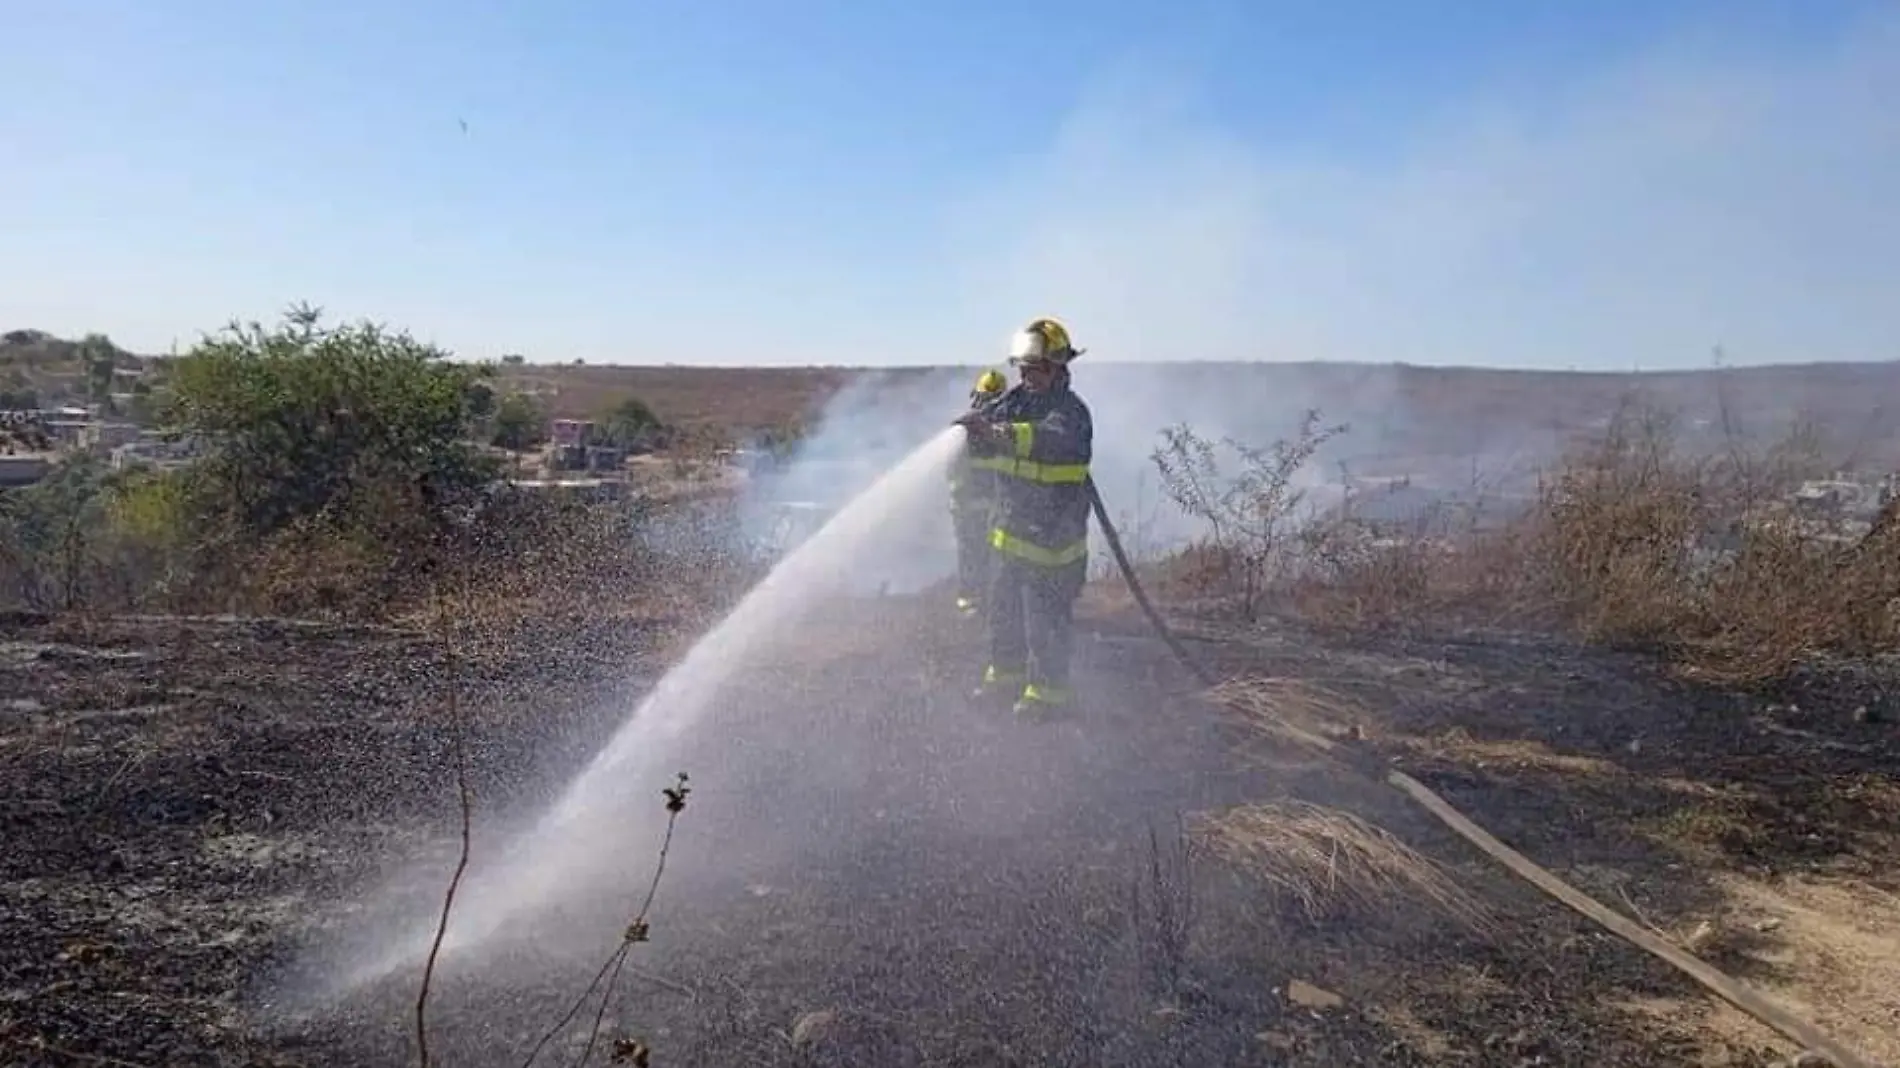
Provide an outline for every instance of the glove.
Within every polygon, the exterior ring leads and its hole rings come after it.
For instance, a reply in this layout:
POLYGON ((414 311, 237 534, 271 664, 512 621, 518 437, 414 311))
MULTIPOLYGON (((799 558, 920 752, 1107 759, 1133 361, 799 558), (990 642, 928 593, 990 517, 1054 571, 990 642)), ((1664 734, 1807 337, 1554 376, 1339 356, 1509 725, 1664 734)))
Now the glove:
POLYGON ((1009 436, 1010 432, 1006 424, 991 422, 975 412, 956 421, 956 425, 962 425, 966 430, 970 446, 979 451, 995 451, 1009 436))

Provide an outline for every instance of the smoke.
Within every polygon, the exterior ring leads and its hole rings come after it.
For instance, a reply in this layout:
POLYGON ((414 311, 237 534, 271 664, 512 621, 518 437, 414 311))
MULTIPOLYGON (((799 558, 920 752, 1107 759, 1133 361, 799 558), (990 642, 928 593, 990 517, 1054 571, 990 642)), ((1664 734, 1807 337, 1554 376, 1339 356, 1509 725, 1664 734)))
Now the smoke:
POLYGON ((901 379, 866 379, 835 399, 787 477, 761 488, 766 498, 800 484, 814 498, 843 469, 816 463, 854 456, 871 466, 922 438, 956 414, 980 365, 998 363, 1008 331, 1037 314, 1059 315, 1089 352, 1075 367, 1075 385, 1096 415, 1094 476, 1111 506, 1158 548, 1192 535, 1195 527, 1162 499, 1150 454, 1163 427, 1185 422, 1203 437, 1264 445, 1291 432, 1309 407, 1351 427, 1303 473, 1307 490, 1335 494, 1344 474, 1406 476, 1447 489, 1489 479, 1524 481, 1562 446, 1565 434, 1604 415, 1615 399, 1599 387, 1583 401, 1500 381, 1494 397, 1474 397, 1403 362, 1604 371, 1708 366, 1718 345, 1729 364, 1900 356, 1900 215, 1883 207, 1900 181, 1900 19, 1889 8, 1811 39, 1758 42, 1696 34, 1657 44, 1612 66, 1469 98, 1412 122, 1400 136, 1373 147, 1318 137, 1298 146, 1268 144, 1201 108, 1187 83, 1146 72, 1096 83, 1044 147, 964 189, 942 218, 943 281, 930 322, 940 333, 913 346, 955 368, 901 379), (1266 367, 1203 366, 1200 361, 1251 361, 1266 367), (1313 366, 1320 360, 1366 361, 1350 367, 1313 366))
MULTIPOLYGON (((947 369, 873 371, 851 380, 830 399, 812 429, 776 462, 760 454, 738 509, 749 540, 786 551, 813 533, 831 515, 931 437, 941 434, 964 406, 971 379, 947 369)), ((923 524, 911 529, 899 544, 888 545, 876 563, 867 562, 847 579, 845 590, 853 594, 914 592, 954 568, 955 559, 946 510, 943 524, 923 524)), ((948 480, 943 505, 947 509, 948 480)))
POLYGON ((1044 312, 1066 317, 1100 360, 1346 360, 1608 370, 1705 365, 1718 344, 1733 363, 1888 358, 1900 353, 1900 216, 1884 207, 1900 180, 1900 18, 1890 6, 1820 39, 1746 43, 1702 37, 1659 45, 1588 74, 1548 78, 1418 115, 1377 143, 1317 131, 1299 146, 1260 139, 1201 107, 1185 83, 1150 74, 1097 84, 1039 154, 969 189, 947 214, 945 243, 963 344, 988 346, 1014 322, 1044 312))
MULTIPOLYGON (((1222 388, 1237 373, 1235 368, 1146 366, 1108 363, 1093 367, 1086 355, 1073 366, 1073 387, 1090 407, 1095 427, 1091 473, 1130 549, 1140 555, 1174 548, 1203 532, 1198 520, 1175 507, 1165 496, 1152 456, 1166 427, 1183 424, 1216 443, 1225 436, 1259 447, 1294 433, 1308 405, 1339 405, 1347 416, 1381 411, 1389 385, 1376 380, 1346 394, 1306 380, 1301 368, 1278 368, 1280 385, 1262 394, 1257 376, 1238 370, 1248 389, 1222 388)), ((790 519, 809 529, 900 458, 937 433, 968 408, 970 390, 984 366, 1002 367, 999 359, 990 364, 864 374, 831 398, 808 434, 777 467, 755 474, 741 507, 753 539, 766 541, 790 519)), ((956 565, 945 484, 941 522, 923 527, 901 550, 888 553, 854 580, 855 592, 912 592, 950 575, 956 565)), ((1300 473, 1314 507, 1337 499, 1337 486, 1321 462, 1300 473)), ((1107 552, 1097 530, 1094 551, 1099 561, 1107 552)), ((1329 423, 1339 416, 1323 410, 1329 423)))

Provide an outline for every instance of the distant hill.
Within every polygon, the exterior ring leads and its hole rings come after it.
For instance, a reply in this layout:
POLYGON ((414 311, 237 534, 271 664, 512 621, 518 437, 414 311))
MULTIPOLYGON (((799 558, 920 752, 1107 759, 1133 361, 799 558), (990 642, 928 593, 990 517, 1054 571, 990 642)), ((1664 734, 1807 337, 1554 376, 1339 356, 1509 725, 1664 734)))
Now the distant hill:
POLYGON ((118 347, 105 336, 96 334, 77 340, 61 338, 40 330, 20 329, 0 334, 0 408, 84 404, 97 394, 126 388, 145 368, 149 360, 118 347), (113 374, 103 373, 108 363, 113 374), (21 404, 26 399, 35 404, 21 404))
MULTIPOLYGON (((1636 398, 1679 413, 1684 435, 1707 443, 1731 431, 1752 440, 1783 434, 1797 420, 1812 423, 1864 463, 1900 467, 1900 361, 1766 366, 1644 373, 1507 370, 1313 362, 1277 363, 1077 364, 1077 386, 1087 398, 1151 395, 1168 399, 1170 410, 1217 412, 1215 422, 1230 429, 1244 422, 1232 414, 1237 407, 1319 407, 1329 418, 1350 421, 1358 448, 1457 455, 1483 454, 1516 437, 1565 438, 1601 429, 1619 406, 1636 398)), ((691 428, 790 426, 810 421, 845 385, 874 375, 897 386, 941 373, 975 375, 977 368, 755 368, 670 366, 522 365, 503 369, 503 381, 539 391, 555 417, 594 417, 625 396, 639 396, 670 424, 691 428)))
MULTIPOLYGON (((1276 434, 1274 417, 1293 409, 1318 406, 1330 420, 1349 421, 1354 454, 1459 457, 1494 453, 1521 440, 1546 443, 1600 430, 1618 406, 1635 397, 1680 413, 1683 431, 1707 445, 1732 432, 1754 440, 1781 434, 1798 419, 1815 425, 1852 464, 1900 468, 1900 361, 1800 364, 1658 372, 1537 371, 1316 362, 1135 364, 1085 361, 1076 367, 1078 388, 1107 412, 1148 405, 1238 436, 1262 434, 1276 434)), ((705 436, 807 425, 847 386, 874 378, 898 390, 945 374, 973 378, 978 368, 726 367, 515 364, 498 367, 501 385, 536 392, 555 418, 597 418, 626 397, 639 397, 670 425, 705 436)), ((30 389, 46 404, 82 401, 88 396, 88 353, 110 352, 122 375, 143 370, 159 360, 124 351, 99 334, 72 341, 32 329, 0 334, 0 391, 30 389)))

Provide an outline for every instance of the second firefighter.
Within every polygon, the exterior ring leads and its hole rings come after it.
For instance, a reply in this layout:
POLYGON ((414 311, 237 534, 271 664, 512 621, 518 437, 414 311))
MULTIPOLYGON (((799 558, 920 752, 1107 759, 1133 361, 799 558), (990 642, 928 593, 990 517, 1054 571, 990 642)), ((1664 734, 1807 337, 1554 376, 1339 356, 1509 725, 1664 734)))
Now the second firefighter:
MULTIPOLYGON (((972 455, 965 454, 952 468, 950 476, 950 502, 958 565, 956 610, 967 617, 976 615, 988 593, 992 555, 989 545, 990 532, 994 524, 998 476, 994 470, 976 464, 972 455)), ((966 418, 981 416, 1001 397, 1007 385, 1003 374, 995 370, 985 370, 970 393, 970 410, 966 418)))

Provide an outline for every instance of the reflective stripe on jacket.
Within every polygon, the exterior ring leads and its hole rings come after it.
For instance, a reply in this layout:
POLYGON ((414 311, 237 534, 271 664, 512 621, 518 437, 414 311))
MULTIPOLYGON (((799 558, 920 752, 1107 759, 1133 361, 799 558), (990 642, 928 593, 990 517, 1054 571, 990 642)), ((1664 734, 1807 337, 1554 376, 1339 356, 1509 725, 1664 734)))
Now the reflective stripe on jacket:
POLYGON ((1007 391, 987 414, 1010 427, 1010 439, 998 450, 974 458, 971 465, 999 476, 997 521, 989 536, 992 547, 1004 554, 1041 567, 1065 567, 1086 559, 1089 504, 1085 485, 1092 456, 1092 416, 1086 404, 1063 381, 1040 393, 1017 386, 1007 391))

